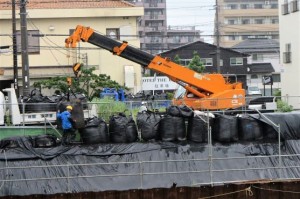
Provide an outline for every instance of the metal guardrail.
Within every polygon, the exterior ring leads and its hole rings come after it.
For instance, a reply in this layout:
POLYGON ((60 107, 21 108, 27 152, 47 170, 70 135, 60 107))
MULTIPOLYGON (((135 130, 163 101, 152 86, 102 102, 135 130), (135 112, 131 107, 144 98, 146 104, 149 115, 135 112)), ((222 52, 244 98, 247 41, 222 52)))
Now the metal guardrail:
MULTIPOLYGON (((140 188, 144 188, 144 176, 176 175, 187 174, 204 174, 210 176, 204 180, 206 181, 198 182, 193 182, 190 186, 207 185, 212 185, 246 181, 247 179, 234 180, 234 177, 230 180, 219 181, 215 180, 215 176, 219 175, 220 172, 226 173, 227 172, 231 172, 263 170, 268 171, 273 170, 279 174, 288 169, 299 169, 300 166, 284 164, 282 163, 292 157, 300 158, 300 154, 294 154, 282 155, 280 147, 280 136, 278 140, 278 154, 241 157, 237 156, 233 157, 217 157, 214 155, 214 151, 219 149, 212 144, 211 128, 208 128, 208 143, 203 147, 208 148, 206 157, 199 159, 166 160, 148 161, 136 161, 95 163, 83 164, 73 164, 69 163, 56 165, 42 165, 38 166, 34 165, 28 166, 12 166, 5 164, 0 168, 0 172, 4 172, 18 170, 46 169, 54 169, 61 168, 65 171, 59 176, 41 176, 29 178, 19 177, 1 179, 1 183, 11 182, 15 183, 25 181, 29 183, 32 181, 51 180, 67 180, 67 184, 71 179, 90 178, 119 177, 126 176, 137 176, 140 180, 140 188), (217 169, 213 167, 215 161, 221 161, 234 160, 237 159, 251 159, 262 160, 267 159, 272 162, 278 162, 275 166, 256 167, 254 165, 244 168, 235 168, 225 164, 222 169, 217 169), (102 167, 111 166, 114 165, 121 165, 128 166, 133 165, 138 165, 138 168, 133 173, 124 173, 102 174, 101 172, 92 174, 86 173, 80 175, 76 172, 73 174, 72 170, 76 171, 80 167, 95 167, 92 171, 97 171, 97 167, 101 166, 102 167), (167 163, 168 164, 176 163, 181 162, 184 164, 192 164, 196 165, 200 163, 207 165, 206 169, 199 170, 196 166, 193 170, 188 169, 176 170, 168 169, 167 163), (161 171, 155 171, 151 170, 151 164, 161 164, 161 168, 166 168, 161 171)), ((113 113, 110 103, 89 103, 88 109, 96 105, 98 114, 102 107, 106 107, 109 114, 113 113)), ((130 109, 130 112, 134 110, 139 102, 126 102, 125 107, 130 109)), ((48 126, 46 123, 50 125, 53 129, 54 127, 47 118, 44 118, 45 123, 44 128, 48 126)), ((278 179, 272 179, 275 180, 286 180, 291 178, 289 178, 279 175, 278 179)), ((280 126, 270 121, 277 128, 280 135, 280 130, 280 126)), ((161 107, 160 102, 155 102, 154 107, 161 107)), ((264 114, 258 111, 266 120, 269 120, 264 114)), ((18 128, 26 128, 24 125, 18 128)), ((69 188, 66 192, 70 192, 69 188)))
MULTIPOLYGON (((16 114, 16 112, 5 111, 5 113, 1 113, 1 108, 0 111, 0 125, 16 125, 36 124, 45 125, 45 118, 52 123, 56 121, 56 103, 31 103, 11 104, 5 103, 6 109, 10 106, 13 107, 18 108, 20 112, 20 124, 14 124, 11 120, 12 116, 16 114), (1 117, 5 117, 5 123, 1 124, 1 117)), ((138 110, 141 105, 141 101, 126 101, 124 102, 88 102, 87 104, 83 104, 84 113, 86 118, 95 116, 99 116, 108 121, 110 116, 116 113, 125 111, 131 115, 135 116, 138 110)), ((234 110, 227 110, 213 111, 218 112, 226 113, 227 111, 234 112, 242 112, 246 113, 257 109, 262 111, 272 111, 276 110, 276 100, 281 100, 287 104, 299 104, 300 100, 300 97, 287 96, 275 97, 252 96, 248 96, 246 99, 247 105, 238 109, 234 110)), ((163 112, 172 104, 172 100, 153 100, 147 101, 147 105, 150 110, 157 110, 163 112)), ((4 108, 4 104, 0 104, 0 108, 2 105, 4 108)), ((217 100, 223 100, 222 98, 217 100)))

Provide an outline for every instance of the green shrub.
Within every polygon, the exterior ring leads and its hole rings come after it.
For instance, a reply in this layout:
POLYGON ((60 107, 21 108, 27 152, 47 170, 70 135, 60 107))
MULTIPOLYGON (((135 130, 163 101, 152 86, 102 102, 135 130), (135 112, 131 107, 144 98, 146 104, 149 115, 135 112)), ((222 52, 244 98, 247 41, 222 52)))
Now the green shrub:
POLYGON ((277 108, 278 112, 289 112, 293 111, 293 107, 290 105, 289 105, 285 102, 281 100, 277 100, 277 108))
POLYGON ((95 99, 91 102, 94 103, 96 103, 98 116, 105 120, 105 121, 109 121, 110 116, 116 113, 122 112, 126 112, 127 110, 126 104, 122 102, 118 101, 113 101, 115 100, 108 97, 101 99, 95 99))

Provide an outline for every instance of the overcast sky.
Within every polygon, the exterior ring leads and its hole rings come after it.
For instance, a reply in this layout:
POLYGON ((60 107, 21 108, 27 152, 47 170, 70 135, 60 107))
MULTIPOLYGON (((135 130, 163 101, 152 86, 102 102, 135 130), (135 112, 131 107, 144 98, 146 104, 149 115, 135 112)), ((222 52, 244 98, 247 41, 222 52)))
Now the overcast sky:
POLYGON ((211 36, 205 36, 208 35, 213 35, 214 24, 215 6, 215 0, 167 0, 167 25, 174 26, 184 26, 182 27, 191 26, 196 26, 196 29, 204 32, 202 34, 205 41, 206 42, 212 43, 213 39, 211 36))

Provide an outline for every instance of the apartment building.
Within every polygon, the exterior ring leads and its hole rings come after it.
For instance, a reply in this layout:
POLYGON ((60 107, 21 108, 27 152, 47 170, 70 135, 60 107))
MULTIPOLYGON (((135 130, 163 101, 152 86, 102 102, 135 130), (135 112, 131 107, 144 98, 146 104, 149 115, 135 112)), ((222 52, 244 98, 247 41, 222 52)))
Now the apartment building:
POLYGON ((251 38, 258 38, 279 39, 279 31, 278 8, 278 0, 218 0, 218 17, 216 17, 216 25, 217 23, 219 28, 220 42, 220 46, 225 47, 231 47, 246 39, 251 38))
POLYGON ((194 26, 188 27, 182 27, 178 26, 176 27, 172 27, 167 25, 167 17, 166 0, 126 0, 129 2, 133 3, 137 6, 141 6, 144 7, 144 15, 139 19, 138 24, 139 25, 138 29, 141 45, 141 49, 147 51, 152 54, 158 54, 164 51, 172 49, 180 46, 184 44, 200 40, 200 31, 196 30, 194 26))
POLYGON ((281 62, 283 69, 281 76, 282 76, 282 84, 281 95, 287 97, 287 102, 296 109, 300 108, 300 74, 300 39, 299 35, 300 35, 300 0, 279 0, 279 17, 280 25, 279 23, 280 37, 280 44, 281 62))
MULTIPOLYGON (((144 8, 119 0, 97 1, 99 0, 87 0, 76 3, 72 0, 66 0, 62 1, 52 0, 43 1, 37 0, 31 0, 26 3, 27 11, 28 51, 30 80, 31 86, 34 81, 56 76, 73 76, 72 65, 77 62, 83 63, 87 67, 95 67, 95 73, 109 75, 112 79, 136 92, 141 89, 141 69, 140 65, 114 55, 107 51, 88 43, 81 42, 76 49, 65 49, 65 40, 74 30, 78 24, 91 27, 96 31, 116 39, 128 41, 130 45, 139 46, 140 42, 137 36, 137 18, 144 15, 144 8)), ((3 48, 0 51, 0 89, 10 86, 13 82, 13 76, 12 29, 12 10, 10 1, 0 0, 0 44, 3 48), (7 45, 9 49, 3 49, 7 45)), ((22 91, 21 55, 20 46, 20 25, 19 4, 16 5, 17 45, 19 50, 18 55, 19 83, 20 91, 22 91)))

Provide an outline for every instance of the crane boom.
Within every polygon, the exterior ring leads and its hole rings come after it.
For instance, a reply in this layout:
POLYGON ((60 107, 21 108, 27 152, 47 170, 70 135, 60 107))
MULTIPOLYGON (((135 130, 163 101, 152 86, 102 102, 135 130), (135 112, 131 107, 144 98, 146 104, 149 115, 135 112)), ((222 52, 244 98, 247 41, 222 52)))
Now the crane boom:
POLYGON ((232 108, 236 108, 245 105, 245 91, 242 87, 242 84, 238 82, 234 83, 227 83, 222 74, 201 74, 173 62, 170 59, 152 55, 139 49, 129 46, 127 42, 121 42, 97 33, 91 28, 78 25, 75 30, 74 33, 65 40, 65 44, 67 48, 76 47, 77 42, 84 41, 109 51, 114 54, 134 62, 140 64, 141 66, 167 76, 173 81, 185 88, 187 92, 185 93, 184 98, 172 100, 176 104, 185 104, 195 109, 206 109, 215 110, 232 108), (193 97, 188 97, 188 94, 193 94, 193 97))

